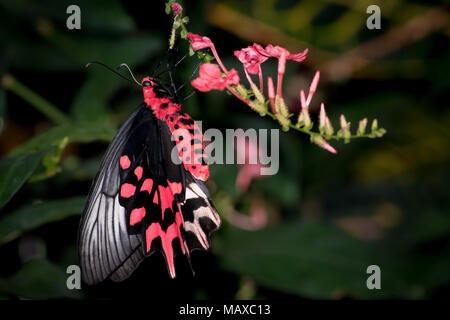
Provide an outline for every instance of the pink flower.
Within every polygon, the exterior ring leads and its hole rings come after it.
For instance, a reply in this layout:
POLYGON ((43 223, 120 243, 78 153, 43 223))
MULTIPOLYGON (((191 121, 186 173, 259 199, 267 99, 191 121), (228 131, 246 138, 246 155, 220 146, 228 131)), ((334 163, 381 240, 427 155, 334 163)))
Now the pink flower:
POLYGON ((277 114, 277 111, 275 107, 275 94, 273 81, 271 77, 268 77, 268 85, 267 83, 268 89, 268 94, 272 110, 274 114, 277 114))
POLYGON ((282 97, 282 82, 285 70, 286 60, 293 60, 297 62, 300 62, 304 60, 309 49, 305 49, 303 52, 295 54, 291 54, 288 50, 279 46, 267 45, 265 49, 259 44, 255 43, 253 46, 257 52, 263 56, 268 58, 273 57, 278 59, 278 67, 277 90, 277 95, 282 97))
POLYGON ((231 69, 226 75, 224 79, 225 84, 228 85, 238 85, 240 81, 240 79, 238 73, 235 69, 231 69))
POLYGON ((182 10, 182 6, 176 2, 174 2, 171 7, 171 8, 177 16, 178 15, 180 14, 182 10))
POLYGON ((237 211, 232 211, 228 218, 230 223, 236 227, 241 229, 255 231, 264 228, 267 224, 268 218, 268 214, 266 210, 266 206, 264 200, 256 198, 252 200, 249 215, 243 214, 237 211))
POLYGON ((212 41, 207 37, 194 34, 190 33, 187 33, 187 37, 188 37, 191 43, 191 46, 194 51, 200 50, 206 48, 210 48, 213 46, 212 41))
POLYGON ((287 60, 292 60, 298 62, 304 61, 308 52, 308 49, 306 49, 302 52, 296 54, 292 54, 286 49, 279 46, 267 45, 265 49, 260 45, 255 43, 253 46, 258 53, 266 57, 282 58, 283 53, 286 59, 287 60))
POLYGON ((244 66, 244 67, 248 73, 253 74, 258 74, 260 69, 260 64, 264 62, 269 58, 267 57, 262 55, 257 51, 256 51, 254 47, 250 46, 239 51, 237 49, 234 53, 234 54, 244 66))
POLYGON ((217 65, 210 63, 205 63, 200 66, 199 77, 193 80, 191 84, 197 89, 204 92, 212 90, 222 90, 226 87, 230 85, 237 85, 240 80, 237 71, 233 69, 226 73, 225 77, 222 79, 222 73, 217 65))

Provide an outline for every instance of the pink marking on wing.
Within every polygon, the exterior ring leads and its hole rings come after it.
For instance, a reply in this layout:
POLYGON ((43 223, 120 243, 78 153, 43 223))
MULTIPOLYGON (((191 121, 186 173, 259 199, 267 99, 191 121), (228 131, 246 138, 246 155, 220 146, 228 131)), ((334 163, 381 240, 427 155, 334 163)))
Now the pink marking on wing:
POLYGON ((172 209, 172 203, 174 199, 174 197, 169 187, 165 187, 159 186, 159 191, 161 204, 162 220, 164 220, 164 213, 167 208, 172 209))
POLYGON ((145 208, 143 207, 139 208, 136 208, 132 210, 130 217, 130 225, 132 226, 138 223, 143 219, 146 214, 145 208))
POLYGON ((158 195, 156 191, 154 195, 153 203, 157 205, 159 204, 158 197, 158 195))
POLYGON ((160 224, 156 223, 153 223, 147 228, 146 233, 146 251, 149 252, 151 248, 152 241, 156 238, 161 235, 162 232, 160 224))
POLYGON ((140 180, 142 176, 143 172, 143 168, 140 166, 139 166, 135 168, 134 173, 136 176, 138 180, 140 180))
POLYGON ((163 238, 163 249, 165 253, 171 277, 174 278, 175 276, 175 270, 173 252, 172 242, 173 240, 177 235, 177 227, 175 223, 173 223, 173 224, 169 226, 166 232, 166 234, 163 238))
POLYGON ((125 155, 120 158, 120 165, 123 170, 124 170, 128 169, 131 163, 131 162, 128 156, 126 155, 125 155))
POLYGON ((182 190, 182 183, 178 182, 170 182, 168 179, 167 181, 169 186, 171 190, 173 195, 178 194, 180 194, 182 190))
POLYGON ((142 192, 143 191, 147 191, 150 195, 153 185, 153 180, 149 178, 147 179, 145 179, 141 187, 140 191, 142 192))
POLYGON ((136 188, 135 186, 129 183, 124 183, 121 187, 120 195, 124 198, 129 198, 134 195, 136 188))
POLYGON ((180 246, 184 255, 186 252, 185 247, 183 243, 183 239, 181 233, 181 227, 184 225, 184 221, 181 215, 181 207, 179 203, 177 203, 178 209, 178 210, 175 216, 175 222, 178 228, 177 229, 177 237, 178 237, 180 242, 180 246))
POLYGON ((164 255, 165 255, 171 277, 174 278, 175 276, 175 271, 172 241, 176 235, 176 227, 175 223, 169 226, 166 232, 163 231, 159 223, 153 223, 146 229, 146 248, 148 253, 151 249, 151 245, 154 239, 160 236, 161 240, 162 247, 164 255))

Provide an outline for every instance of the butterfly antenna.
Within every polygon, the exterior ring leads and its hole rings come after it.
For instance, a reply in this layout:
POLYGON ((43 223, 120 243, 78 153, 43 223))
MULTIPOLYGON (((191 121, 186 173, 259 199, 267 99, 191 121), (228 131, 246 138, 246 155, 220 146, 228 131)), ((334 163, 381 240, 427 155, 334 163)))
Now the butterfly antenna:
POLYGON ((174 64, 174 68, 176 68, 181 62, 187 58, 188 54, 187 52, 179 61, 174 64))
POLYGON ((161 66, 162 65, 162 61, 161 59, 155 67, 151 74, 152 74, 152 78, 158 77, 161 73, 159 75, 155 76, 154 76, 155 74, 161 66))
POLYGON ((178 88, 177 87, 177 91, 180 91, 188 82, 189 84, 190 79, 191 81, 192 79, 198 70, 201 64, 202 63, 199 63, 194 70, 189 78, 189 80, 184 83, 178 88))
POLYGON ((196 94, 196 91, 191 92, 188 96, 187 96, 184 98, 182 102, 184 102, 188 100, 190 98, 195 94, 196 94))
MULTIPOLYGON (((134 82, 130 79, 126 77, 110 67, 103 63, 98 61, 93 61, 88 63, 87 63, 85 67, 87 68, 88 67, 93 64, 96 64, 101 66, 105 68, 131 83, 133 83, 134 82)), ((136 83, 140 86, 142 85, 138 82, 136 83)))
POLYGON ((170 82, 171 87, 173 91, 173 96, 177 97, 177 91, 172 75, 172 70, 169 65, 169 63, 167 63, 168 71, 170 82))
POLYGON ((123 63, 121 64, 116 68, 118 69, 122 67, 123 67, 127 68, 133 80, 140 86, 142 85, 138 82, 140 81, 137 81, 133 73, 130 68, 126 63, 123 63))
MULTIPOLYGON (((188 53, 186 53, 180 60, 170 66, 169 67, 170 63, 168 60, 167 65, 167 69, 162 71, 153 77, 157 78, 165 73, 170 72, 172 70, 179 66, 178 65, 188 57, 188 53)), ((170 49, 169 48, 168 53, 170 56, 171 59, 173 56, 174 55, 170 54, 172 52, 178 48, 174 48, 176 49, 170 49)), ((155 68, 154 72, 162 65, 162 61, 160 61, 157 68, 155 68)))

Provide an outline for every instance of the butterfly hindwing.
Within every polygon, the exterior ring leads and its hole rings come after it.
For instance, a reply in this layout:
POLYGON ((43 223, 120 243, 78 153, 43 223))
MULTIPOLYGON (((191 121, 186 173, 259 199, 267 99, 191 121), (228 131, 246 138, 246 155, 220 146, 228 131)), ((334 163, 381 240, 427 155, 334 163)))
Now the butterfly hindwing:
POLYGON ((196 179, 191 175, 187 173, 186 184, 186 194, 184 203, 182 205, 182 209, 184 222, 185 238, 187 245, 190 250, 197 249, 207 250, 209 247, 209 237, 212 232, 217 230, 220 227, 221 221, 220 217, 216 209, 212 203, 210 195, 204 182, 196 179))

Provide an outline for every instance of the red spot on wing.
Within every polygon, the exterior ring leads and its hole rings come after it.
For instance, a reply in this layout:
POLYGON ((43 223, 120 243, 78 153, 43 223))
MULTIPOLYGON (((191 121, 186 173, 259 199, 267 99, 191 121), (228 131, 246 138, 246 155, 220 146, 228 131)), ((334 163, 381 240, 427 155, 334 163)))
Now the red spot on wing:
POLYGON ((149 178, 147 179, 145 179, 141 187, 140 191, 142 192, 143 191, 147 191, 150 195, 153 185, 153 180, 149 178))
POLYGON ((153 240, 159 236, 161 239, 162 248, 168 265, 171 277, 174 278, 175 276, 174 256, 173 253, 172 241, 174 237, 174 233, 171 229, 175 227, 173 223, 167 230, 165 233, 161 228, 160 224, 156 223, 152 223, 146 230, 147 252, 150 251, 153 240))
POLYGON ((153 200, 153 203, 157 205, 159 204, 158 198, 158 194, 159 193, 155 192, 153 200))
POLYGON ((131 162, 128 156, 126 155, 125 155, 120 158, 120 165, 123 170, 124 170, 128 169, 131 163, 131 162))
POLYGON ((182 190, 182 183, 180 182, 173 182, 167 181, 171 191, 173 195, 178 194, 180 194, 182 190))
POLYGON ((153 240, 159 236, 161 239, 162 248, 165 256, 171 277, 174 279, 175 275, 174 256, 172 243, 173 239, 178 238, 182 249, 183 253, 185 253, 185 249, 182 238, 180 228, 183 224, 183 220, 181 216, 181 212, 177 211, 175 219, 175 222, 170 225, 165 232, 162 230, 161 225, 157 223, 153 223, 147 228, 146 233, 146 246, 147 252, 150 251, 153 240))
POLYGON ((121 190, 120 193, 121 197, 125 198, 129 198, 134 195, 136 188, 135 186, 129 183, 125 183, 121 186, 121 190))
POLYGON ((164 220, 164 213, 167 208, 172 209, 172 204, 174 200, 174 196, 171 191, 169 187, 158 186, 160 187, 158 187, 160 198, 161 204, 162 220, 164 220))
POLYGON ((142 176, 143 172, 143 168, 140 166, 139 166, 135 168, 134 173, 136 176, 138 180, 140 180, 142 176))
POLYGON ((144 217, 146 213, 145 208, 143 207, 139 208, 136 208, 131 211, 130 220, 130 225, 132 226, 140 222, 144 217))
POLYGON ((161 235, 162 230, 160 224, 156 223, 153 223, 147 228, 146 233, 146 251, 149 252, 151 248, 152 243, 154 239, 161 235))

